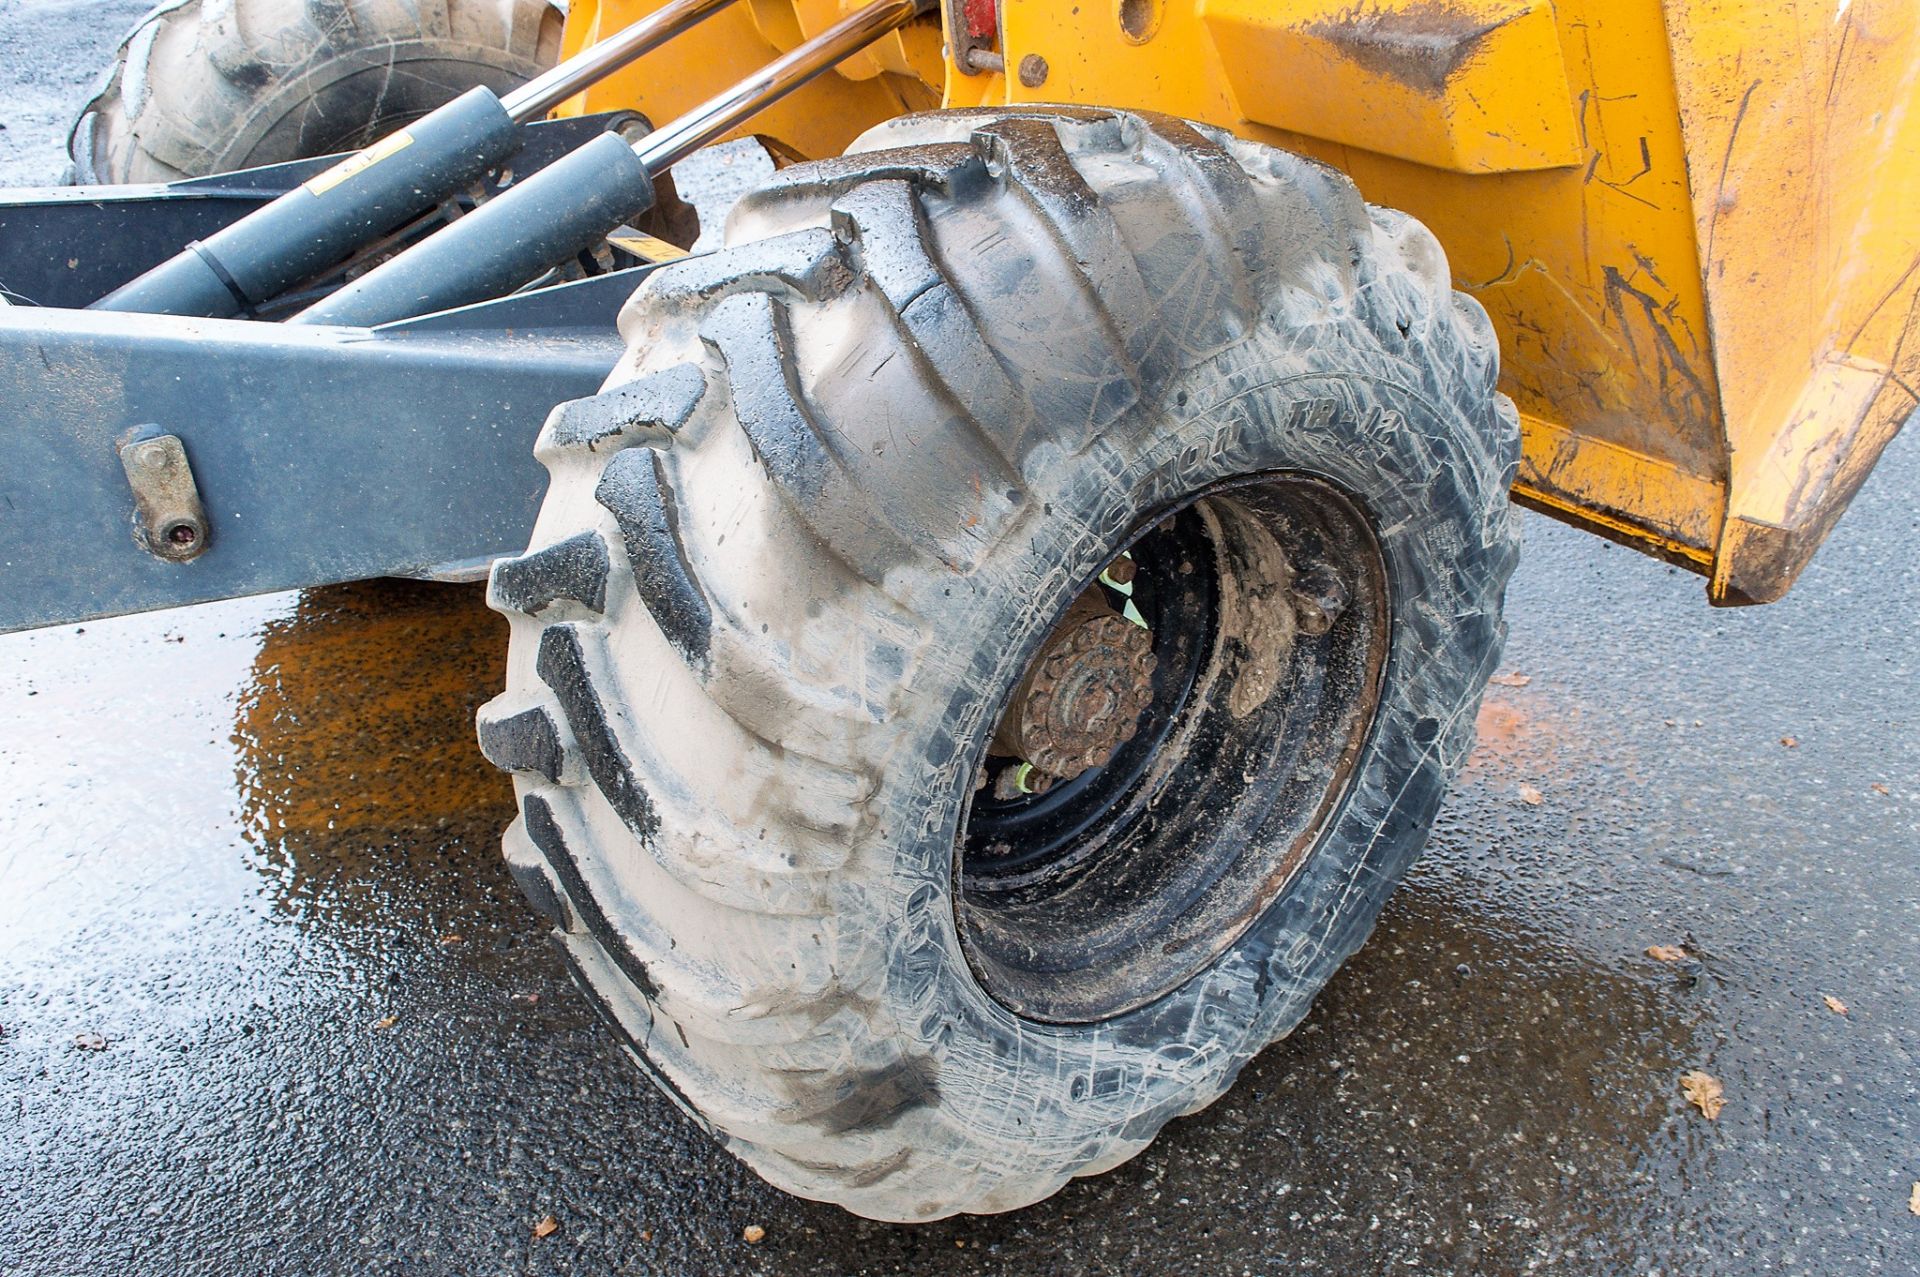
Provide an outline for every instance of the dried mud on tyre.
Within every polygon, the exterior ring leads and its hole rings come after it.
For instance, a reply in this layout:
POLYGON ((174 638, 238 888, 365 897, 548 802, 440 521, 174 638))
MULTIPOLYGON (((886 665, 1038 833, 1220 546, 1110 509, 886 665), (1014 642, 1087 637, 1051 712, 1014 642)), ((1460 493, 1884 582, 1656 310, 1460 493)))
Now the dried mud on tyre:
POLYGON ((478 85, 504 93, 556 62, 563 14, 546 0, 456 0, 422 7, 414 0, 204 0, 163 0, 131 30, 73 126, 69 140, 75 182, 104 184, 171 181, 360 148, 478 85))
POLYGON ((556 408, 538 444, 553 484, 528 554, 496 568, 491 595, 514 628, 507 690, 481 714, 482 747, 515 776, 522 812, 506 839, 507 860, 647 1069, 754 1169, 787 1190, 893 1221, 1015 1208, 1134 1155, 1173 1117, 1209 1104, 1254 1053, 1288 1031, 1367 932, 1424 839, 1449 778, 1466 757, 1483 682, 1499 660, 1501 599, 1518 547, 1507 495, 1519 444, 1485 314, 1452 291, 1438 244, 1412 219, 1364 205, 1345 178, 1308 161, 1163 116, 1064 108, 916 115, 871 130, 845 158, 787 168, 733 214, 726 249, 654 273, 621 316, 630 351, 600 396, 556 408), (1058 625, 1125 604, 1154 636, 1151 678, 1191 684, 1099 743, 1105 761, 1061 782, 1091 791, 1144 734, 1153 756, 1046 856, 1004 872, 1002 842, 970 835, 1045 798, 996 781, 999 724, 1058 625), (1107 584, 1124 554, 1136 593, 1107 584))

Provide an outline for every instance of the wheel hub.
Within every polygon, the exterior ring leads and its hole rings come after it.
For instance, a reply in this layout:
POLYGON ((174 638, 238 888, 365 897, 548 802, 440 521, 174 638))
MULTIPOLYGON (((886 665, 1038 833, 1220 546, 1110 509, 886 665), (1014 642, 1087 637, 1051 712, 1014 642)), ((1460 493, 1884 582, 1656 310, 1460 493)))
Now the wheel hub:
POLYGON ((1114 611, 1097 583, 1080 596, 1050 636, 1012 700, 993 741, 992 753, 1025 760, 1033 768, 1023 783, 1036 793, 1107 763, 1118 747, 1133 737, 1152 696, 1151 677, 1156 665, 1151 631, 1114 611))
POLYGON ((1314 856, 1367 748, 1386 662, 1388 597, 1385 563, 1364 509, 1326 480, 1281 472, 1223 481, 1173 510, 1144 511, 1137 531, 1061 612, 1013 684, 982 761, 955 859, 961 939, 980 985, 1014 1013, 1051 1023, 1089 1023, 1144 1005, 1189 978, 1239 939, 1314 856))

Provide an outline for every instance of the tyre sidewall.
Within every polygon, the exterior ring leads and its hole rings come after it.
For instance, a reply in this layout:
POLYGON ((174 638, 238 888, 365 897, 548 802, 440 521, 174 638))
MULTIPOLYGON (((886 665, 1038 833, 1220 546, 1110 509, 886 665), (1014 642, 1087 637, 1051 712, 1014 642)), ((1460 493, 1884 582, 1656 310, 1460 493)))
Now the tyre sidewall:
POLYGON ((468 9, 442 10, 443 32, 406 2, 361 11, 355 24, 321 23, 317 11, 296 1, 255 6, 243 24, 232 8, 194 0, 171 0, 152 9, 134 25, 81 109, 68 139, 74 180, 85 183, 165 182, 322 155, 364 144, 376 134, 405 124, 477 85, 503 93, 540 72, 556 38, 543 21, 536 35, 521 35, 523 23, 488 0, 468 9))
POLYGON ((1116 1128, 1137 1127, 1142 1145, 1168 1116, 1200 1107, 1225 1090, 1250 1055, 1297 1023, 1332 972, 1360 945, 1415 855, 1470 742, 1481 690, 1499 655, 1501 591, 1511 554, 1503 458, 1471 454, 1492 402, 1450 403, 1395 381, 1335 372, 1288 372, 1258 340, 1192 370, 1162 400, 1172 409, 1140 408, 1078 461, 1058 463, 1050 506, 1010 533, 950 619, 970 630, 975 657, 925 726, 924 766, 892 769, 901 786, 888 805, 894 827, 916 826, 898 845, 889 986, 899 1023, 915 1029, 941 1068, 940 1095, 959 1126, 1020 1139, 1008 1120, 1048 1133, 1073 1132, 1108 1150, 1116 1128), (1387 569, 1390 643, 1376 718, 1345 795, 1304 865, 1240 938, 1204 970, 1159 1000, 1096 1025, 1052 1026, 1017 1017, 984 992, 965 960, 954 915, 954 864, 963 815, 1003 701, 1062 610, 1128 537, 1206 488, 1237 478, 1282 470, 1318 477, 1346 492, 1374 528, 1387 569))
POLYGON ((353 149, 393 128, 404 126, 473 87, 484 87, 503 94, 538 72, 538 66, 503 66, 503 53, 480 46, 456 46, 444 41, 418 41, 371 49, 354 49, 314 66, 306 75, 281 83, 254 107, 217 161, 221 170, 242 169, 353 149), (305 112, 320 120, 332 117, 351 122, 347 133, 316 142, 303 139, 299 117, 305 112), (393 78, 410 85, 409 97, 397 103, 372 89, 390 66, 393 78))

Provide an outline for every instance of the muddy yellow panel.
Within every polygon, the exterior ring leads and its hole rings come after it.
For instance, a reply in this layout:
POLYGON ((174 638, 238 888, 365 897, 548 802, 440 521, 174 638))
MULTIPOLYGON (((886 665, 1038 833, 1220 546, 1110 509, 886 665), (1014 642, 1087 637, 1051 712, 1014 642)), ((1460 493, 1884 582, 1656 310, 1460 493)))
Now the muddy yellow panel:
MULTIPOLYGON (((1784 593, 1917 401, 1920 340, 1911 340, 1920 277, 1920 4, 1912 0, 1003 0, 948 0, 944 43, 932 16, 757 125, 805 155, 829 154, 872 121, 938 98, 948 104, 1065 101, 1167 110, 1321 157, 1350 173, 1370 199, 1418 214, 1446 245, 1457 281, 1491 312, 1505 344, 1505 387, 1523 411, 1526 450, 1516 494, 1531 505, 1705 573, 1717 603, 1768 601, 1784 593)), ((635 104, 663 119, 834 19, 834 0, 745 0, 726 15, 576 105, 588 109, 635 104)), ((653 0, 577 0, 567 29, 570 48, 653 7, 653 0)))

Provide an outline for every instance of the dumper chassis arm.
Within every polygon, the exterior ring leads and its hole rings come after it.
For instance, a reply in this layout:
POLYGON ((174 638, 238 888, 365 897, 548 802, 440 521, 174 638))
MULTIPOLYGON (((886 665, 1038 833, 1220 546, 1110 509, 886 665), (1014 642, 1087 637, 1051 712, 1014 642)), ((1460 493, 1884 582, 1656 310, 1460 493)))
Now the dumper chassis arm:
MULTIPOLYGON (((478 574, 492 558, 524 548, 546 480, 528 445, 552 405, 596 391, 621 350, 613 318, 648 268, 622 270, 413 321, 369 329, 127 314, 79 309, 189 242, 224 225, 325 167, 325 159, 158 187, 83 188, 12 192, 0 206, 0 281, 17 304, 0 306, 0 477, 1 632, 374 576, 478 574), (185 560, 150 549, 121 449, 131 441, 164 434, 179 439, 207 517, 206 539, 185 560)), ((617 121, 601 116, 536 125, 519 163, 524 173, 617 121)))

